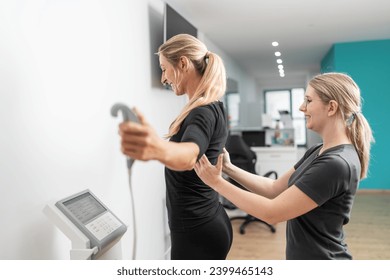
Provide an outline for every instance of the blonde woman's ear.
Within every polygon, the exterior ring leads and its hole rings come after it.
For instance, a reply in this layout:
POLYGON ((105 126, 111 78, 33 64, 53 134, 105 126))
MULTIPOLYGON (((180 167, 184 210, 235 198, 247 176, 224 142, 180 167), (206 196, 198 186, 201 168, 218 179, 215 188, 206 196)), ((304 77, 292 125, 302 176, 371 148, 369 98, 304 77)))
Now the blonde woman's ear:
POLYGON ((186 57, 185 56, 181 56, 180 59, 180 66, 181 70, 188 72, 189 64, 189 59, 186 57))
POLYGON ((328 117, 329 116, 334 116, 332 115, 336 114, 338 107, 339 107, 337 102, 335 100, 331 100, 329 103, 328 117))

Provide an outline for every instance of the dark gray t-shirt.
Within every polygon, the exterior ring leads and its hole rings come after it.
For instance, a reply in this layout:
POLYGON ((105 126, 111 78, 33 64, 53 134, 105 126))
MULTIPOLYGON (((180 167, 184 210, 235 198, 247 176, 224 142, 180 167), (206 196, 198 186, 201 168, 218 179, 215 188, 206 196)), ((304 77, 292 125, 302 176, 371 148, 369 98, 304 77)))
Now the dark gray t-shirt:
POLYGON ((295 185, 313 200, 317 203, 318 207, 303 215, 288 221, 286 233, 287 238, 286 259, 298 259, 302 260, 315 259, 353 259, 344 240, 345 236, 343 226, 348 223, 354 198, 359 182, 361 168, 358 155, 353 145, 340 145, 329 149, 318 155, 323 144, 319 144, 309 149, 304 156, 295 166, 295 171, 290 178, 288 185, 290 186, 295 185))

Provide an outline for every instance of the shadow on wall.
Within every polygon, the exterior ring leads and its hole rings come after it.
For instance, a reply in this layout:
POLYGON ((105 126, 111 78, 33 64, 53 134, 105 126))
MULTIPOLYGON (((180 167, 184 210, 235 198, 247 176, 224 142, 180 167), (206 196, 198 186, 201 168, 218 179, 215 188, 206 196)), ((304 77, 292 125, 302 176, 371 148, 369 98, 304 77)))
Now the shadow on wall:
POLYGON ((160 69, 158 56, 155 54, 158 50, 159 46, 163 43, 163 27, 164 23, 163 14, 162 14, 149 5, 148 8, 149 21, 150 47, 151 76, 151 88, 158 88, 162 89, 163 87, 160 81, 161 79, 161 73, 160 69))

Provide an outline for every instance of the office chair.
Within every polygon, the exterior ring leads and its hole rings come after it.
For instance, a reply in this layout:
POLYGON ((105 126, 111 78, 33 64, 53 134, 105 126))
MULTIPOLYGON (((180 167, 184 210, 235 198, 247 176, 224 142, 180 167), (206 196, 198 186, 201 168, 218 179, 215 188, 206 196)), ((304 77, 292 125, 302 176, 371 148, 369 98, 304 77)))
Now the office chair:
MULTIPOLYGON (((255 152, 250 149, 250 148, 244 141, 240 135, 229 135, 225 148, 229 153, 231 162, 236 166, 251 173, 256 174, 255 168, 256 162, 257 157, 255 152)), ((264 224, 270 229, 273 234, 277 231, 274 226, 267 223, 266 222, 251 215, 248 214, 244 216, 233 217, 229 220, 243 219, 244 221, 240 227, 240 233, 245 235, 245 229, 247 225, 253 222, 259 222, 264 224)), ((231 210, 237 208, 236 206, 225 198, 223 198, 222 203, 224 207, 231 210)), ((269 177, 273 175, 276 179, 278 174, 274 171, 270 171, 262 176, 269 177)), ((228 181, 237 186, 245 190, 245 188, 231 178, 227 178, 228 181)))

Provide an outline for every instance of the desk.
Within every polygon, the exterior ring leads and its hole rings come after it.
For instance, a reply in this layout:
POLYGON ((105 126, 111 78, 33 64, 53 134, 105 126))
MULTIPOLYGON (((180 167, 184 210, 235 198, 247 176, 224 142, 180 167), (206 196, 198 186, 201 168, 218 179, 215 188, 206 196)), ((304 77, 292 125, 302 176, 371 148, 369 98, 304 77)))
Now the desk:
POLYGON ((256 169, 257 174, 262 175, 269 171, 273 170, 277 172, 279 177, 281 176, 291 168, 292 168, 297 161, 297 147, 250 147, 255 152, 257 156, 256 169))

